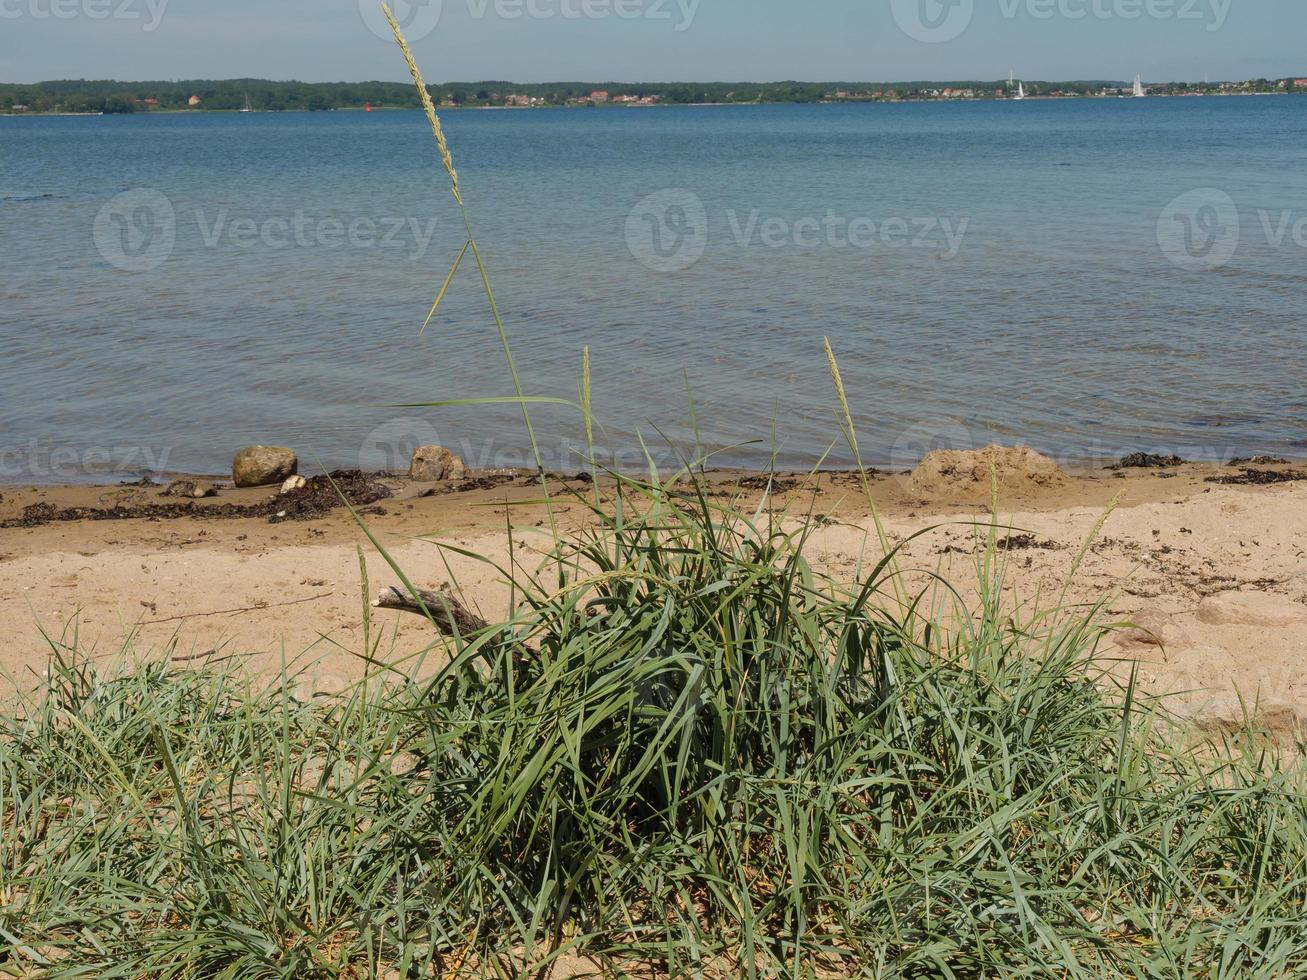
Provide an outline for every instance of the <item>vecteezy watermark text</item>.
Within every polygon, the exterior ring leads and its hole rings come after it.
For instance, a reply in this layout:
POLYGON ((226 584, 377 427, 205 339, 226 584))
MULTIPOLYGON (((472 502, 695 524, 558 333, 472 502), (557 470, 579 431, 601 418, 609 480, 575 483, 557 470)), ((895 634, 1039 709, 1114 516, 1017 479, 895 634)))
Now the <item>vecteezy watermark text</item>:
POLYGON ((474 18, 493 16, 509 20, 524 19, 551 20, 597 20, 611 18, 621 20, 636 20, 670 22, 677 32, 687 30, 692 24, 702 0, 466 0, 469 11, 474 18))
POLYGON ((25 446, 0 447, 0 478, 8 483, 27 479, 35 482, 72 481, 103 474, 161 474, 167 472, 171 448, 157 449, 146 446, 128 446, 77 448, 66 446, 51 446, 34 439, 25 446))
MULTIPOLYGON (((473 20, 495 18, 508 21, 525 20, 595 21, 600 20, 646 21, 668 23, 677 32, 688 31, 696 17, 701 0, 464 0, 468 17, 473 20)), ((409 41, 417 41, 429 35, 438 27, 444 8, 444 0, 393 0, 392 10, 397 22, 409 41)), ((358 0, 360 14, 368 29, 384 40, 393 41, 393 34, 377 0, 358 0)))
POLYGON ((354 217, 316 216, 299 209, 290 215, 261 218, 235 217, 225 207, 210 212, 200 208, 180 216, 169 197, 153 189, 138 189, 117 194, 101 207, 93 222, 93 241, 101 256, 114 267, 131 272, 147 272, 158 268, 174 253, 180 232, 193 232, 205 248, 247 250, 263 248, 272 251, 299 248, 400 250, 411 261, 422 260, 434 239, 439 222, 437 218, 420 219, 409 216, 354 217))
POLYGON ((36 21, 67 21, 81 18, 100 21, 112 20, 141 22, 144 32, 154 32, 160 25, 170 0, 0 0, 0 20, 30 19, 36 21))
POLYGON ((225 245, 239 249, 267 248, 273 250, 292 248, 314 248, 405 249, 409 258, 416 261, 424 256, 436 232, 438 219, 430 218, 423 222, 413 217, 355 218, 347 222, 335 217, 318 218, 298 209, 291 217, 272 217, 259 222, 249 218, 232 218, 224 208, 212 215, 196 210, 194 216, 201 238, 207 248, 217 248, 225 245))
MULTIPOLYGON (((365 471, 408 472, 415 451, 422 446, 441 446, 456 454, 471 470, 481 472, 534 472, 537 467, 536 448, 520 437, 490 436, 478 439, 441 432, 430 420, 414 417, 398 417, 379 425, 366 436, 359 448, 358 467, 365 471)), ((679 468, 692 450, 684 446, 671 446, 653 441, 642 444, 634 440, 630 445, 597 447, 592 458, 590 448, 583 439, 559 435, 538 441, 539 457, 547 468, 571 473, 589 470, 592 462, 602 468, 622 472, 645 472, 651 462, 658 468, 679 468)))
POLYGON ((1013 20, 1023 15, 1035 20, 1065 19, 1070 21, 1097 20, 1117 20, 1128 21, 1147 20, 1186 22, 1203 25, 1208 31, 1216 31, 1224 27, 1234 0, 995 0, 1004 19, 1013 20))
POLYGON ((891 13, 897 25, 907 36, 924 43, 945 43, 959 37, 971 26, 979 3, 992 3, 1002 19, 1012 21, 1022 17, 1037 21, 1064 20, 1074 22, 1089 20, 1168 21, 1201 25, 1208 31, 1219 31, 1227 21, 1234 0, 891 0, 891 13))
MULTIPOLYGON (((948 260, 960 253, 969 222, 967 217, 935 216, 877 216, 841 214, 829 209, 820 216, 767 215, 760 209, 725 209, 717 232, 733 247, 817 249, 889 249, 916 248, 929 250, 948 260)), ((634 259, 657 272, 679 272, 695 264, 705 254, 711 238, 709 214, 700 197, 684 189, 671 189, 651 194, 632 207, 625 224, 625 241, 634 259)))
POLYGON ((822 218, 804 217, 793 220, 781 217, 764 217, 759 209, 744 213, 729 209, 725 213, 732 243, 743 248, 755 244, 770 248, 794 247, 810 249, 823 248, 918 248, 938 251, 946 258, 954 258, 960 252, 969 219, 927 216, 909 217, 889 217, 879 221, 869 216, 847 217, 828 210, 822 218))

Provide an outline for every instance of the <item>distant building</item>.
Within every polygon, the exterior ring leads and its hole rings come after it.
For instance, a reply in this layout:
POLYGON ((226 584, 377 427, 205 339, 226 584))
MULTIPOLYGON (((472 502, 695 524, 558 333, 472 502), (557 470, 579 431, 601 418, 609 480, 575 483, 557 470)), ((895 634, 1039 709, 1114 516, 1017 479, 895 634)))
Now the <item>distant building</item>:
POLYGON ((590 94, 590 101, 597 103, 607 103, 610 99, 610 93, 607 91, 595 91, 590 94))
POLYGON ((29 106, 25 105, 13 105, 11 108, 13 112, 25 112, 29 110, 29 106))
POLYGON ((201 104, 201 100, 197 95, 192 95, 187 102, 190 107, 196 107, 201 104))
POLYGON ((513 94, 507 97, 507 105, 514 107, 530 107, 532 101, 530 97, 526 95, 513 94))
POLYGON ((1307 78, 1297 78, 1299 79, 1294 79, 1293 84, 1294 88, 1302 88, 1307 89, 1307 78))

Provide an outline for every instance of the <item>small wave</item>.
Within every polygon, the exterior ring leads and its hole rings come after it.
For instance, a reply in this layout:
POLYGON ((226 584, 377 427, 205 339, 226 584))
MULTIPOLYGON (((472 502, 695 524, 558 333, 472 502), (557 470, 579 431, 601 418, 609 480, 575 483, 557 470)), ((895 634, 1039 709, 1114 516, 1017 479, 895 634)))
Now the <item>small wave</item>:
POLYGON ((26 203, 58 199, 59 195, 44 193, 46 194, 26 195, 0 195, 0 203, 26 203))
POLYGON ((1209 415, 1195 417, 1186 421, 1189 426, 1204 427, 1252 426, 1263 424, 1265 420, 1257 417, 1241 415, 1209 415))

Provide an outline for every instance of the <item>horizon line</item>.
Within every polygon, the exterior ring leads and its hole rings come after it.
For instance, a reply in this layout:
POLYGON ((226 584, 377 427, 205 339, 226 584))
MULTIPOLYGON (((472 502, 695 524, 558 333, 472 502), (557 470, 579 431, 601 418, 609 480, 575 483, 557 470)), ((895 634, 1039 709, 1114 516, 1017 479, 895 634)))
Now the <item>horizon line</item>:
MULTIPOLYGON (((615 79, 563 79, 540 81, 526 81, 500 78, 460 79, 426 82, 429 88, 457 85, 615 85, 629 86, 652 85, 729 85, 756 86, 789 85, 904 85, 1008 82, 1009 78, 998 76, 994 78, 929 78, 886 80, 815 79, 781 78, 761 81, 734 79, 719 80, 685 79, 623 81, 615 79)), ((79 77, 53 78, 30 82, 0 80, 0 86, 36 86, 74 83, 128 85, 224 83, 255 83, 315 85, 412 85, 411 80, 363 79, 340 79, 313 81, 291 78, 281 79, 250 76, 236 76, 227 78, 124 79, 79 77)), ((1307 78, 1305 73, 1244 78, 1145 80, 1153 84, 1216 84, 1262 80, 1268 81, 1307 78)), ((1113 83, 1129 84, 1134 80, 1097 77, 1046 79, 1023 76, 1020 81, 1049 85, 1113 83)))

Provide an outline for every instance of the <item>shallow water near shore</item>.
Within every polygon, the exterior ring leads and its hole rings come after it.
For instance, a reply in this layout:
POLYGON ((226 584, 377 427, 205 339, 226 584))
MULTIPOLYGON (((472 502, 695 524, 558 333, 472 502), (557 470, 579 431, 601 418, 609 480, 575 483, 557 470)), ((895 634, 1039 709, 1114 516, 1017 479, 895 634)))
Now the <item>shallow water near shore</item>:
MULTIPOLYGON (((640 465, 641 445, 690 440, 683 369, 693 389, 702 438, 723 465, 761 465, 774 449, 782 466, 811 466, 838 437, 834 396, 820 347, 827 335, 839 356, 867 461, 907 468, 929 449, 1024 441, 1063 460, 1159 449, 1197 459, 1256 453, 1307 456, 1307 362, 1300 323, 1307 272, 1307 98, 451 112, 444 119, 469 206, 529 394, 575 398, 582 345, 591 345, 601 441, 623 468, 640 465)), ((515 408, 386 409, 387 404, 505 395, 512 389, 473 265, 466 264, 425 336, 417 328, 464 240, 424 119, 415 112, 0 119, 0 365, 0 483, 61 483, 153 472, 223 472, 238 446, 257 441, 294 445, 307 467, 403 468, 414 444, 442 442, 486 470, 530 463, 515 408)), ((575 411, 543 407, 534 412, 547 466, 579 468, 583 433, 575 411)), ((841 442, 827 462, 849 463, 841 442)))

